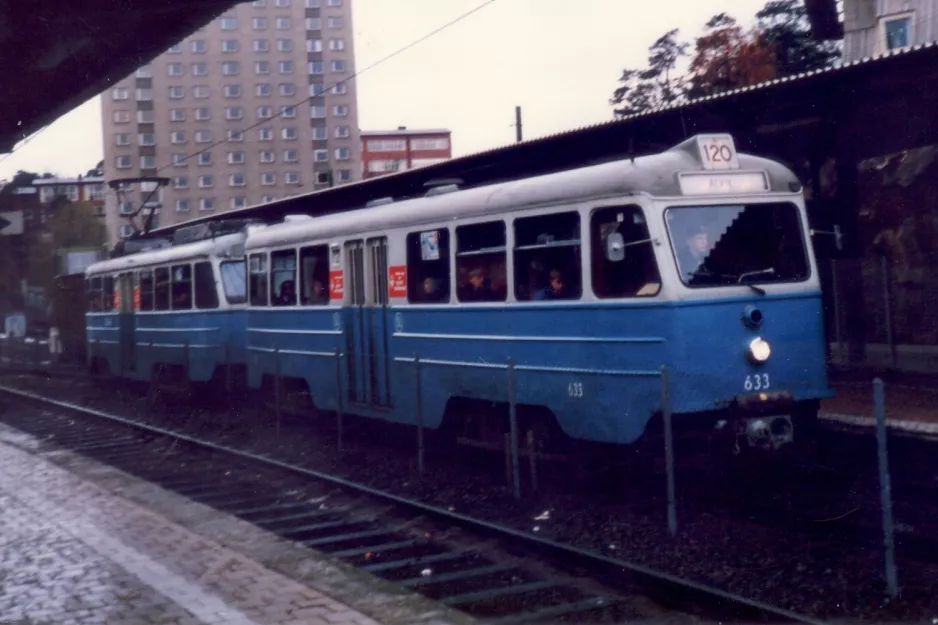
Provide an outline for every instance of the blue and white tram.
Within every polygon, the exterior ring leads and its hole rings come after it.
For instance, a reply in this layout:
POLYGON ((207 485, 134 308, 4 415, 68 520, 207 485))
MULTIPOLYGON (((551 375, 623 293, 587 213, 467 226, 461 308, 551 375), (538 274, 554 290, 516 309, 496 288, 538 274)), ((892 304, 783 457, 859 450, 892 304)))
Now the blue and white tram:
POLYGON ((177 246, 142 252, 95 263, 86 270, 86 290, 88 302, 86 317, 89 364, 94 371, 139 381, 151 381, 159 372, 168 371, 194 382, 205 382, 224 372, 226 367, 245 367, 246 286, 243 250, 245 233, 241 232, 177 246))
POLYGON ((826 380, 819 279, 811 248, 801 185, 792 171, 774 161, 737 153, 730 135, 699 135, 663 153, 468 190, 436 189, 426 197, 256 229, 246 237, 248 287, 247 356, 250 386, 278 376, 304 383, 318 408, 334 409, 340 400, 347 412, 403 423, 416 422, 415 355, 419 355, 424 422, 429 428, 500 412, 513 390, 523 428, 558 428, 573 439, 620 444, 637 442, 662 406, 662 367, 670 371, 670 405, 678 425, 695 425, 731 419, 751 445, 775 447, 793 439, 792 425, 815 416, 819 400, 830 395, 826 380))

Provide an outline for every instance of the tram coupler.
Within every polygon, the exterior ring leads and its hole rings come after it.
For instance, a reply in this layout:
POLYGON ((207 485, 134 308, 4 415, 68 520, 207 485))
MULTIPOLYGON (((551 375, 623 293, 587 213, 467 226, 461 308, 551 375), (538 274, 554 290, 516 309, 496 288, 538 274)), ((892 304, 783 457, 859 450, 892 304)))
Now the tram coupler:
POLYGON ((734 453, 740 453, 741 442, 749 449, 764 452, 776 452, 783 447, 794 442, 794 427, 792 416, 797 410, 797 404, 789 393, 761 393, 754 395, 736 396, 731 409, 731 421, 735 427, 735 436, 734 453))

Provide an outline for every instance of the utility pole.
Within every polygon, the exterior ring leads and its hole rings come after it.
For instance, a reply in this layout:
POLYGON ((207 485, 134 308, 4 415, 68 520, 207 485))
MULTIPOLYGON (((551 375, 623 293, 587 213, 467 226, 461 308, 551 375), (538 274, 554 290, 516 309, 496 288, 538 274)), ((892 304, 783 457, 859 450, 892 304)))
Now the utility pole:
POLYGON ((516 141, 521 143, 523 139, 522 130, 522 120, 521 107, 516 105, 515 109, 516 123, 515 122, 516 134, 516 141))

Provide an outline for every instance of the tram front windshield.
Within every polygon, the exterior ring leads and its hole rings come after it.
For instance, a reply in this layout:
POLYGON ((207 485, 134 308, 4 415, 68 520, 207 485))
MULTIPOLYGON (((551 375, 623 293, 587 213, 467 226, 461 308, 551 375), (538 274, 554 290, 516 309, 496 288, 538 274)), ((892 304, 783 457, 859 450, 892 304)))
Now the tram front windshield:
POLYGON ((764 203, 762 204, 671 207, 666 210, 665 217, 668 231, 681 279, 688 287, 707 287, 740 284, 761 284, 806 281, 810 272, 799 211, 792 203, 764 203))

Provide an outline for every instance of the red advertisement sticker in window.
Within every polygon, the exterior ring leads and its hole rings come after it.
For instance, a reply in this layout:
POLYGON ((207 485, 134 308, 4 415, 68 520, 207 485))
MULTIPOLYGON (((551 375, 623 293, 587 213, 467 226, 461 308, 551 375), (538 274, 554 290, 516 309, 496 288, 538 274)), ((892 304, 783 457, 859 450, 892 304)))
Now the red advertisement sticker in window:
POLYGON ((401 266, 393 266, 389 267, 389 297, 393 298, 398 297, 407 297, 407 268, 405 264, 401 266))
POLYGON ((330 299, 336 299, 340 300, 344 298, 344 278, 343 271, 339 270, 335 271, 330 271, 330 299))

